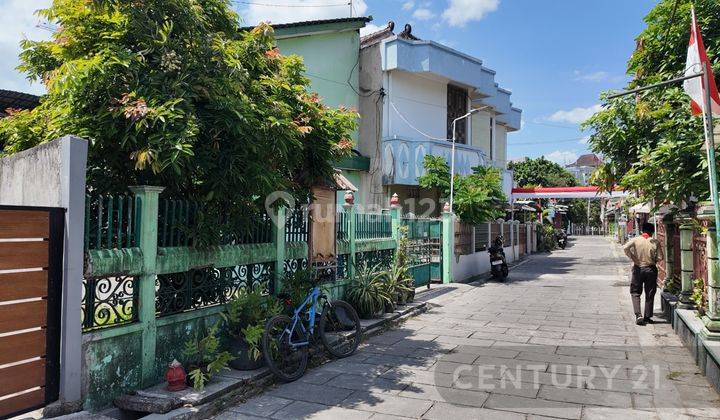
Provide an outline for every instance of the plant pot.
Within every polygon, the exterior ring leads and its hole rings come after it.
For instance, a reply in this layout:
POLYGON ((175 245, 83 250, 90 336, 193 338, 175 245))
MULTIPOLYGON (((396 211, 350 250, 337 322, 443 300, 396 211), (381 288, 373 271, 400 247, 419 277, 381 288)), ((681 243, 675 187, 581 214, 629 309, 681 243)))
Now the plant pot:
POLYGON ((407 298, 408 292, 399 292, 396 299, 398 304, 401 305, 405 305, 407 302, 407 298))
POLYGON ((414 286, 411 291, 408 292, 404 295, 406 295, 405 299, 407 303, 411 303, 414 302, 416 292, 415 291, 414 286))
POLYGON ((228 363, 233 369, 240 370, 253 370, 258 369, 264 365, 264 360, 262 356, 256 360, 251 357, 250 347, 244 339, 239 338, 230 339, 229 350, 230 352, 235 358, 228 363))

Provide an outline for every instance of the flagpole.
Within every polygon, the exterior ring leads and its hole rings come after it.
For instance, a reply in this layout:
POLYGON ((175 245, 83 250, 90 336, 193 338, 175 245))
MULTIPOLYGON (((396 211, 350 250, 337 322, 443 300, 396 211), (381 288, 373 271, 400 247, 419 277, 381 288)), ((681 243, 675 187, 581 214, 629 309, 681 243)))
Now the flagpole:
MULTIPOLYGON (((708 75, 711 70, 709 67, 709 62, 703 62, 703 88, 704 98, 703 111, 704 129, 706 140, 706 144, 708 149, 710 190, 713 204, 715 220, 716 232, 720 232, 720 201, 718 196, 716 159, 715 152, 713 118, 711 92, 708 75)), ((718 255, 720 255, 720 240, 716 241, 718 249, 718 255)))

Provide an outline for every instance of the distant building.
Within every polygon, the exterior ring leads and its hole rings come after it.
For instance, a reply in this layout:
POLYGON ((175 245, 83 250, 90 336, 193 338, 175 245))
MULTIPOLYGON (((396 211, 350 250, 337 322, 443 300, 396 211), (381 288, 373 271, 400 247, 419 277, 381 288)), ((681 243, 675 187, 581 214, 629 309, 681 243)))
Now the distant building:
POLYGON ((585 186, 589 184, 589 180, 592 173, 596 168, 600 166, 603 162, 596 154, 584 154, 577 159, 575 163, 566 166, 566 169, 574 175, 579 184, 585 186))
POLYGON ((417 178, 425 173, 423 162, 426 155, 441 156, 450 162, 453 136, 452 121, 473 110, 477 112, 456 125, 455 173, 466 175, 476 166, 495 166, 503 171, 503 185, 508 195, 512 186, 512 172, 507 170, 507 133, 520 130, 522 111, 511 104, 511 92, 499 86, 495 80, 496 72, 485 66, 481 60, 434 41, 419 39, 408 24, 396 35, 394 23, 389 22, 386 28, 361 38, 359 67, 360 71, 360 134, 359 151, 373 161, 360 198, 365 203, 384 205, 393 193, 397 193, 402 204, 408 199, 438 199, 434 192, 421 189, 417 178))

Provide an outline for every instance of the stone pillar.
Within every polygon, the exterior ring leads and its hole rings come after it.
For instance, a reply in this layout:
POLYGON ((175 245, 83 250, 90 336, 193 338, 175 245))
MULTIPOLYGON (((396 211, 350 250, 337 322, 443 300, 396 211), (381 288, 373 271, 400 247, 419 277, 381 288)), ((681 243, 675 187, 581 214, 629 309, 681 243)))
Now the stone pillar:
POLYGON ((347 260, 347 265, 346 270, 347 278, 351 279, 355 277, 356 267, 356 220, 355 216, 356 212, 356 208, 354 202, 354 195, 349 190, 346 194, 344 208, 348 218, 348 231, 347 233, 349 245, 349 254, 347 260))
POLYGON ((691 298, 693 291, 693 252, 692 245, 693 227, 686 218, 680 226, 681 268, 681 293, 679 297, 680 304, 677 307, 684 309, 690 309, 695 307, 693 300, 691 298))
POLYGON ((454 250, 455 234, 454 230, 455 216, 450 210, 448 202, 446 203, 443 210, 442 217, 442 283, 447 284, 453 282, 453 270, 452 270, 454 255, 454 250))
POLYGON ((393 195, 390 201, 391 228, 392 232, 392 238, 395 239, 398 244, 400 239, 399 230, 401 226, 402 207, 399 203, 399 198, 397 194, 393 194, 393 195))
POLYGON ((665 233, 663 246, 664 254, 665 258, 664 259, 666 277, 665 278, 666 282, 673 277, 674 265, 675 267, 673 242, 674 232, 674 225, 672 222, 672 215, 668 215, 663 218, 662 222, 664 226, 665 233))
POLYGON ((164 187, 146 186, 135 186, 129 188, 136 196, 136 213, 138 217, 138 229, 139 233, 138 244, 142 251, 143 257, 143 274, 138 277, 135 286, 139 288, 139 323, 143 326, 142 333, 142 386, 149 386, 155 384, 156 331, 156 298, 155 294, 156 276, 158 222, 158 210, 159 194, 163 191, 164 187))
POLYGON ((703 322, 705 326, 703 333, 705 337, 717 340, 720 340, 720 268, 718 264, 717 241, 717 232, 715 226, 711 226, 708 231, 707 236, 706 250, 707 262, 708 288, 708 309, 706 314, 703 318, 703 322))
POLYGON ((698 218, 708 224, 708 230, 706 236, 706 256, 708 287, 707 294, 707 301, 708 305, 706 314, 702 318, 704 326, 701 335, 707 339, 716 340, 720 340, 720 271, 717 248, 718 241, 714 215, 714 208, 711 202, 705 202, 698 208, 698 218))
POLYGON ((285 206, 280 206, 276 211, 276 220, 273 224, 272 236, 275 247, 275 262, 274 267, 272 292, 277 295, 282 288, 282 282, 284 275, 284 267, 286 255, 286 238, 285 233, 287 220, 285 215, 287 215, 285 206))

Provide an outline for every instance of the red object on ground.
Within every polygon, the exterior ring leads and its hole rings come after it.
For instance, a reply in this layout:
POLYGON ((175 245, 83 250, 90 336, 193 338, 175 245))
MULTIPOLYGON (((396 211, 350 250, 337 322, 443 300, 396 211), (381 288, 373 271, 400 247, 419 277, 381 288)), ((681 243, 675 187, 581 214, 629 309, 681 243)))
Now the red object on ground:
POLYGON ((175 359, 169 366, 166 372, 165 376, 167 383, 167 389, 170 391, 179 391, 184 389, 187 387, 186 382, 186 374, 181 364, 175 359))

